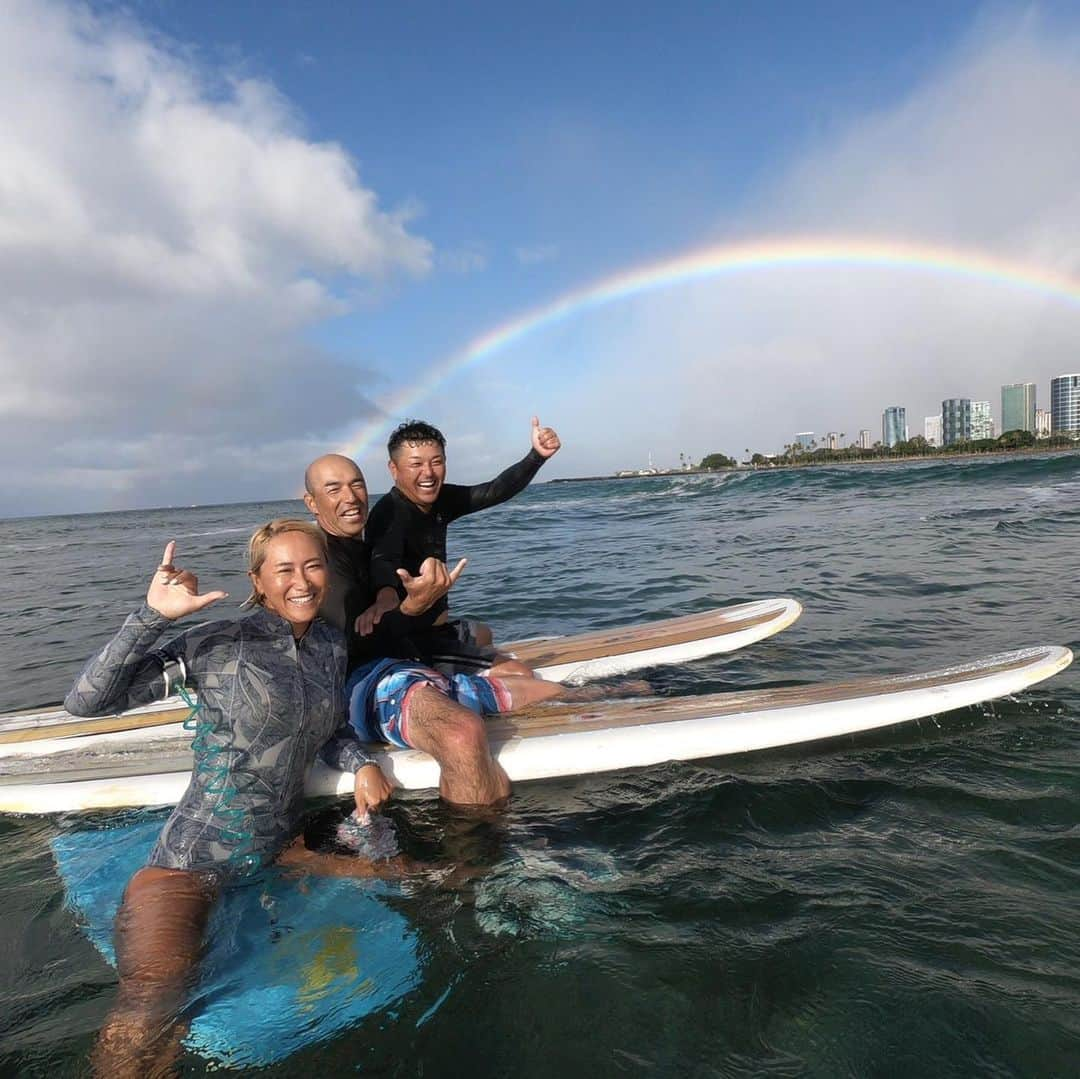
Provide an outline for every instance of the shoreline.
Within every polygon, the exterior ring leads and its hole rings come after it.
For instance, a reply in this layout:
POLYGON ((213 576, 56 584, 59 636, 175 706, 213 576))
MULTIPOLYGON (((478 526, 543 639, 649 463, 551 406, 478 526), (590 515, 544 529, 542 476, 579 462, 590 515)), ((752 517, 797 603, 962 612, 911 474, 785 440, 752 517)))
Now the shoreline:
POLYGON ((662 470, 652 473, 624 475, 613 474, 554 478, 543 483, 552 484, 586 482, 640 480, 696 475, 717 475, 734 473, 769 472, 823 468, 867 466, 885 464, 896 464, 917 461, 940 463, 981 458, 993 458, 1026 456, 1047 457, 1080 453, 1080 443, 1072 447, 1059 446, 1051 448, 1030 447, 983 451, 923 454, 838 460, 795 462, 771 465, 751 465, 744 467, 713 469, 684 469, 662 470))

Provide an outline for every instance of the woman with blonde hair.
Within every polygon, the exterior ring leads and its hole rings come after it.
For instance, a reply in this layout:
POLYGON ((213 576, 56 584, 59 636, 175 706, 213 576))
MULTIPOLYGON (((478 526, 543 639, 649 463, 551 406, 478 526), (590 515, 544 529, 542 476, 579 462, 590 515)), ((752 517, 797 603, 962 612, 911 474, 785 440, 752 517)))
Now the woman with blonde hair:
POLYGON ((249 542, 250 615, 198 625, 161 644, 160 635, 177 618, 203 610, 227 595, 217 590, 200 594, 196 575, 173 564, 175 544, 170 541, 150 583, 145 602, 127 618, 117 635, 86 666, 64 703, 73 715, 96 716, 142 705, 188 687, 197 691, 193 773, 188 788, 164 825, 147 863, 129 880, 115 924, 119 994, 94 1051, 95 1072, 112 1076, 167 1073, 177 1055, 184 1030, 179 1018, 200 952, 208 914, 222 887, 239 881, 273 861, 337 875, 399 876, 404 865, 314 854, 304 848, 301 834, 305 776, 318 753, 335 769, 367 773, 373 804, 389 795, 390 786, 343 722, 346 647, 341 633, 316 617, 327 590, 326 545, 320 529, 301 520, 277 519, 258 529, 249 542))

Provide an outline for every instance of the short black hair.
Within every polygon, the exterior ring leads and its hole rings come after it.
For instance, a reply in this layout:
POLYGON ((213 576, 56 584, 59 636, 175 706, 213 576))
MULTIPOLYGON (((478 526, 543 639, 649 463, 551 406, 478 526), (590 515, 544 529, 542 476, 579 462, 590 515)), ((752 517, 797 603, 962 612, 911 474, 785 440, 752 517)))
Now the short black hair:
POLYGON ((435 427, 424 421, 411 419, 402 423, 393 431, 388 440, 387 447, 389 456, 393 457, 397 449, 405 443, 419 443, 432 442, 437 444, 444 453, 446 444, 443 434, 435 427))

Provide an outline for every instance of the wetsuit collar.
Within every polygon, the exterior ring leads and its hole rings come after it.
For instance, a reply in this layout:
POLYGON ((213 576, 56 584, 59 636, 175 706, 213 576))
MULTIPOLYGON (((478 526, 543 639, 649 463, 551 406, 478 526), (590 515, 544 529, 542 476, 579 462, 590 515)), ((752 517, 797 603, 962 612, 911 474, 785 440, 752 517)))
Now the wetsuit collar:
POLYGON ((366 551, 367 546, 366 537, 362 535, 358 537, 344 536, 340 536, 333 534, 327 533, 324 529, 323 534, 326 539, 328 546, 332 548, 337 547, 348 549, 355 548, 362 551, 366 551))
MULTIPOLYGON (((429 505, 424 505, 414 502, 410 499, 395 485, 391 490, 391 496, 396 498, 399 502, 426 516, 430 516, 434 511, 438 501, 429 505)), ((440 498, 442 493, 440 490, 440 498)))
MULTIPOLYGON (((257 606, 248 617, 248 621, 266 633, 269 637, 287 637, 294 640, 291 624, 286 619, 262 606, 257 606)), ((305 638, 310 631, 311 626, 304 634, 305 638)))

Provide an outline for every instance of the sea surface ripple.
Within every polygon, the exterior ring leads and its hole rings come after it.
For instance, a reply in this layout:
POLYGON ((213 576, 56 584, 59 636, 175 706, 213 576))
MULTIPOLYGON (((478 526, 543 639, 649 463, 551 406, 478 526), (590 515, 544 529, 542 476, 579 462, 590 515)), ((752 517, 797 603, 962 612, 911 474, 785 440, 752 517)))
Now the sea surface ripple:
MULTIPOLYGON (((521 786, 507 812, 487 820, 457 816, 430 798, 404 797, 391 813, 404 848, 483 868, 464 886, 416 891, 398 903, 421 938, 422 981, 397 1007, 259 1074, 278 1076, 351 1073, 391 1076, 1054 1076, 1075 1075, 1080 1052, 1080 664, 1019 697, 869 734, 767 753, 521 786)), ((777 594, 803 602, 805 616, 784 634, 732 656, 648 673, 658 694, 673 695, 831 681, 933 668, 1007 649, 1053 643, 1080 649, 1080 453, 857 467, 539 484, 509 504, 453 525, 449 553, 471 559, 453 598, 456 611, 486 618, 504 639, 613 626, 777 594)), ((246 594, 242 560, 248 531, 272 516, 303 513, 290 502, 0 521, 4 579, 0 713, 60 700, 83 663, 138 601, 167 539, 177 539, 177 560, 238 601, 246 594)), ((0 818, 0 1075, 78 1076, 113 997, 116 980, 65 908, 48 841, 84 818, 0 818)), ((187 1055, 184 1074, 208 1074, 211 1065, 187 1055)))

